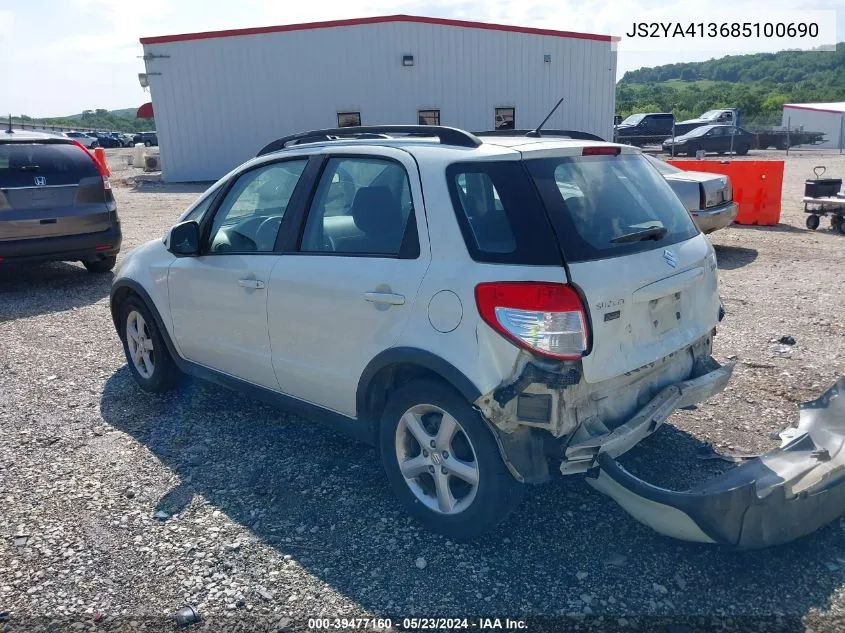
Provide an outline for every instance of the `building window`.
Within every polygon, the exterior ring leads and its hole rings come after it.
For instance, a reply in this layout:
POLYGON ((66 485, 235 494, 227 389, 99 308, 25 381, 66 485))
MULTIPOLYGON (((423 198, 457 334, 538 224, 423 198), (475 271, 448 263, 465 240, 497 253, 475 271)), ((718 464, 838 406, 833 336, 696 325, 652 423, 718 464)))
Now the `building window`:
POLYGON ((495 129, 500 130, 510 130, 515 129, 515 109, 512 107, 495 108, 495 129))
POLYGON ((360 112, 341 112, 337 114, 338 127, 344 127, 361 126, 361 117, 360 112))
POLYGON ((436 109, 431 110, 418 110, 418 117, 419 125, 433 125, 435 126, 440 125, 440 110, 436 109))

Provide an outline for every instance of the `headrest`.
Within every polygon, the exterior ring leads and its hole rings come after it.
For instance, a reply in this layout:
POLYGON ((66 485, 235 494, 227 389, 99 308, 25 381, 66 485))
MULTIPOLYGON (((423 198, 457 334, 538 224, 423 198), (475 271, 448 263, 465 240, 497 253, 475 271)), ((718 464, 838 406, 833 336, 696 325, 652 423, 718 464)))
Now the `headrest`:
POLYGON ((361 187, 356 193, 352 207, 353 220, 357 228, 366 234, 388 234, 402 232, 401 206, 388 187, 383 186, 361 187))

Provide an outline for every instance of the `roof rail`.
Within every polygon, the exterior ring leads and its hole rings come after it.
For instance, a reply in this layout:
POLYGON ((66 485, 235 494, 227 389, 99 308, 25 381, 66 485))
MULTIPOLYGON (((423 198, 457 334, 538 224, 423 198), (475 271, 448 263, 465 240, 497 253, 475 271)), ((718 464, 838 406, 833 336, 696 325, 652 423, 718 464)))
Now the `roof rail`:
POLYGON ((576 140, 582 140, 605 141, 605 139, 590 133, 574 130, 544 130, 539 131, 531 130, 494 130, 478 132, 473 133, 478 137, 491 136, 503 136, 516 137, 523 136, 533 138, 551 137, 568 138, 576 140))
POLYGON ((475 148, 483 142, 473 134, 457 128, 442 126, 412 125, 379 125, 377 126, 355 126, 308 131, 284 137, 271 142, 259 151, 257 157, 298 144, 347 139, 392 138, 396 135, 423 137, 435 137, 439 139, 441 144, 475 148))

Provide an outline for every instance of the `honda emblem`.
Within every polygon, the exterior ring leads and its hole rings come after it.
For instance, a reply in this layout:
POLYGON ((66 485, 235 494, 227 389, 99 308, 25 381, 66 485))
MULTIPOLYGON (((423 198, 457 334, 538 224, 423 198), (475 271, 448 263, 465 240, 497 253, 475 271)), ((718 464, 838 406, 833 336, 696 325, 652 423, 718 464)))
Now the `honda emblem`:
POLYGON ((678 263, 677 256, 670 250, 666 249, 663 253, 663 256, 667 263, 669 265, 673 268, 677 268, 676 267, 678 263))
POLYGON ((36 186, 46 186, 47 180, 46 182, 46 177, 42 176, 35 176, 34 181, 36 186))

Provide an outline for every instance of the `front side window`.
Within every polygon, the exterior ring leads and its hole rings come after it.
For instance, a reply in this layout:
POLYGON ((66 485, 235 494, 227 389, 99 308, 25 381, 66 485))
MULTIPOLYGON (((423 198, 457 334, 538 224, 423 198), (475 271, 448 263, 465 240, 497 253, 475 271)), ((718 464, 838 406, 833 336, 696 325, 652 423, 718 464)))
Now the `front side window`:
POLYGON ((220 205, 214 218, 208 240, 210 253, 244 253, 273 251, 278 231, 294 190, 307 163, 307 159, 268 164, 240 175, 220 205))
POLYGON ((515 129, 515 109, 512 107, 495 108, 495 129, 500 130, 511 130, 515 129))
POLYGON ((205 214, 212 205, 218 193, 222 186, 222 182, 219 182, 213 186, 201 197, 192 204, 180 217, 178 222, 192 221, 201 222, 205 214))
POLYGON ((677 196, 659 173, 649 165, 643 156, 636 154, 569 156, 526 160, 525 163, 539 190, 561 242, 567 261, 573 262, 612 257, 668 246, 691 238, 698 234, 698 230, 677 196))
POLYGON ((341 112, 337 114, 338 127, 350 127, 361 126, 361 117, 360 112, 341 112))
POLYGON ((404 168, 396 162, 377 158, 355 157, 342 158, 336 157, 328 161, 319 182, 307 219, 300 250, 305 253, 360 254, 378 256, 415 258, 419 253, 416 224, 408 176, 404 168))

